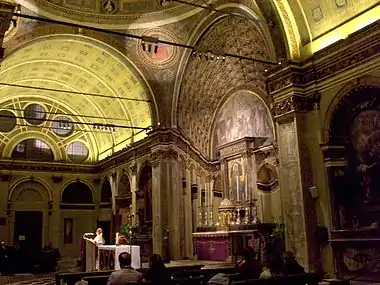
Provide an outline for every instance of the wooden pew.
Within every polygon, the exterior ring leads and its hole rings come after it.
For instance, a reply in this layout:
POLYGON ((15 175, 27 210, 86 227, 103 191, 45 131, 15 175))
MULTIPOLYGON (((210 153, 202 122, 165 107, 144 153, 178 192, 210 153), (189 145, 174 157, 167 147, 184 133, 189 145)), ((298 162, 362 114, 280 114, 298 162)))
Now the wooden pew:
MULTIPOLYGON (((91 285, 106 285, 108 280, 108 277, 110 276, 92 276, 90 277, 84 277, 82 280, 87 283, 84 284, 91 285)), ((148 285, 151 283, 149 282, 143 282, 141 283, 131 283, 129 284, 138 285, 148 285)))
POLYGON ((70 285, 76 285, 74 284, 82 279, 82 278, 86 277, 110 275, 113 271, 95 271, 91 272, 87 272, 67 273, 57 273, 55 276, 55 281, 56 285, 61 285, 62 283, 61 284, 62 280, 65 284, 70 285))
POLYGON ((273 277, 268 279, 254 279, 239 281, 234 281, 230 284, 235 285, 318 285, 321 280, 321 277, 316 273, 305 273, 305 274, 282 276, 273 277))
POLYGON ((83 276, 82 281, 86 282, 83 284, 92 285, 106 285, 108 281, 109 277, 109 275, 102 275, 98 276, 92 276, 84 277, 83 276))
MULTIPOLYGON (((112 270, 109 270, 105 271, 99 271, 87 272, 65 273, 57 273, 55 276, 56 285, 61 285, 61 280, 67 284, 68 285, 73 285, 85 277, 100 276, 108 275, 108 276, 114 271, 112 270)), ((172 266, 168 267, 169 274, 173 274, 185 271, 186 270, 200 270, 205 265, 199 265, 187 264, 189 265, 177 266, 172 266)), ((138 271, 142 273, 146 272, 147 268, 142 268, 138 270, 138 271)))

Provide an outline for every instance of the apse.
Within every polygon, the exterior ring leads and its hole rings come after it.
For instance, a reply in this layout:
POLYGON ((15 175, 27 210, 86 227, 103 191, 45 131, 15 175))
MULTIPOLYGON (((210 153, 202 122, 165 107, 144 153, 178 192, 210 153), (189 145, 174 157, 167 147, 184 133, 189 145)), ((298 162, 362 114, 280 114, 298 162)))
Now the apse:
POLYGON ((249 91, 239 91, 228 98, 219 111, 215 120, 212 141, 212 153, 215 158, 219 158, 219 154, 217 148, 221 146, 245 137, 266 138, 264 144, 268 144, 272 142, 274 138, 274 128, 272 118, 268 108, 259 96, 249 91))

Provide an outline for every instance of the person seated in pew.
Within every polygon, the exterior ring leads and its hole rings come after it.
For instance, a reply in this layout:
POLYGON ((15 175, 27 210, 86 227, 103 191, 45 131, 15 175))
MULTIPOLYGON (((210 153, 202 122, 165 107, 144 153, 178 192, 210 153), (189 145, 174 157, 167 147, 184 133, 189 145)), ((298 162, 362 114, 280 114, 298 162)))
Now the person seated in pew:
POLYGON ((149 268, 145 275, 144 279, 151 282, 152 285, 169 285, 171 280, 171 277, 160 255, 156 254, 153 254, 149 259, 149 268))
POLYGON ((240 275, 240 279, 257 279, 259 278, 262 271, 262 268, 260 263, 256 258, 256 253, 252 248, 248 248, 244 250, 243 255, 243 259, 239 262, 236 264, 237 271, 240 275))
POLYGON ((286 251, 284 255, 284 259, 283 274, 286 275, 292 275, 305 273, 304 268, 299 264, 295 258, 295 257, 294 253, 290 251, 286 251))
POLYGON ((120 253, 118 258, 120 265, 121 269, 116 271, 112 272, 108 280, 107 285, 126 285, 132 283, 139 283, 143 282, 143 277, 142 273, 139 272, 131 267, 131 256, 130 254, 126 252, 121 252, 123 253, 120 253))

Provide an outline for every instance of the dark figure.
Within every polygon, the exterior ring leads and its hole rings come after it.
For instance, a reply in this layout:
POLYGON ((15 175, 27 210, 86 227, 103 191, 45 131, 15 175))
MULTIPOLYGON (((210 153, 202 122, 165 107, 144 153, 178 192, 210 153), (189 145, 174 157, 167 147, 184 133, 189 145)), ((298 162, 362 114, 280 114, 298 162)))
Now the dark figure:
POLYGON ((295 258, 295 257, 294 253, 290 251, 286 251, 284 255, 284 264, 283 273, 286 275, 293 275, 305 273, 304 268, 299 264, 295 258))
POLYGON ((251 248, 247 249, 245 249, 243 255, 243 260, 242 260, 236 265, 237 269, 237 271, 240 275, 239 279, 258 279, 260 276, 262 269, 260 262, 256 259, 256 255, 255 251, 251 248))
POLYGON ((166 285, 170 284, 171 278, 171 277, 160 255, 156 254, 153 254, 149 259, 149 268, 147 272, 146 273, 145 279, 152 282, 150 283, 153 285, 166 285))
POLYGON ((118 257, 121 269, 117 271, 112 272, 109 278, 107 285, 124 285, 132 283, 140 283, 143 281, 142 274, 131 267, 131 258, 130 254, 126 252, 122 252, 118 257))

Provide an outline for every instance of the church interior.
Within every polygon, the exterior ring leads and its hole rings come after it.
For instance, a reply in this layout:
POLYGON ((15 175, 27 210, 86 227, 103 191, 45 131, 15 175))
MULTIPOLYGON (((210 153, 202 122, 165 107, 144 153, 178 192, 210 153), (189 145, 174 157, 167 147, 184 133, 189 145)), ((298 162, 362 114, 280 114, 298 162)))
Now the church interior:
POLYGON ((133 243, 139 246, 143 262, 154 252, 168 260, 234 261, 244 247, 255 247, 263 257, 266 246, 276 234, 278 250, 290 250, 306 271, 350 277, 369 274, 380 281, 380 177, 380 0, 239 0, 0 0, 0 240, 9 245, 19 244, 35 252, 49 244, 58 249, 63 260, 77 259, 80 255, 83 234, 103 228, 106 244, 115 244, 115 234, 127 225, 133 228, 133 243))

